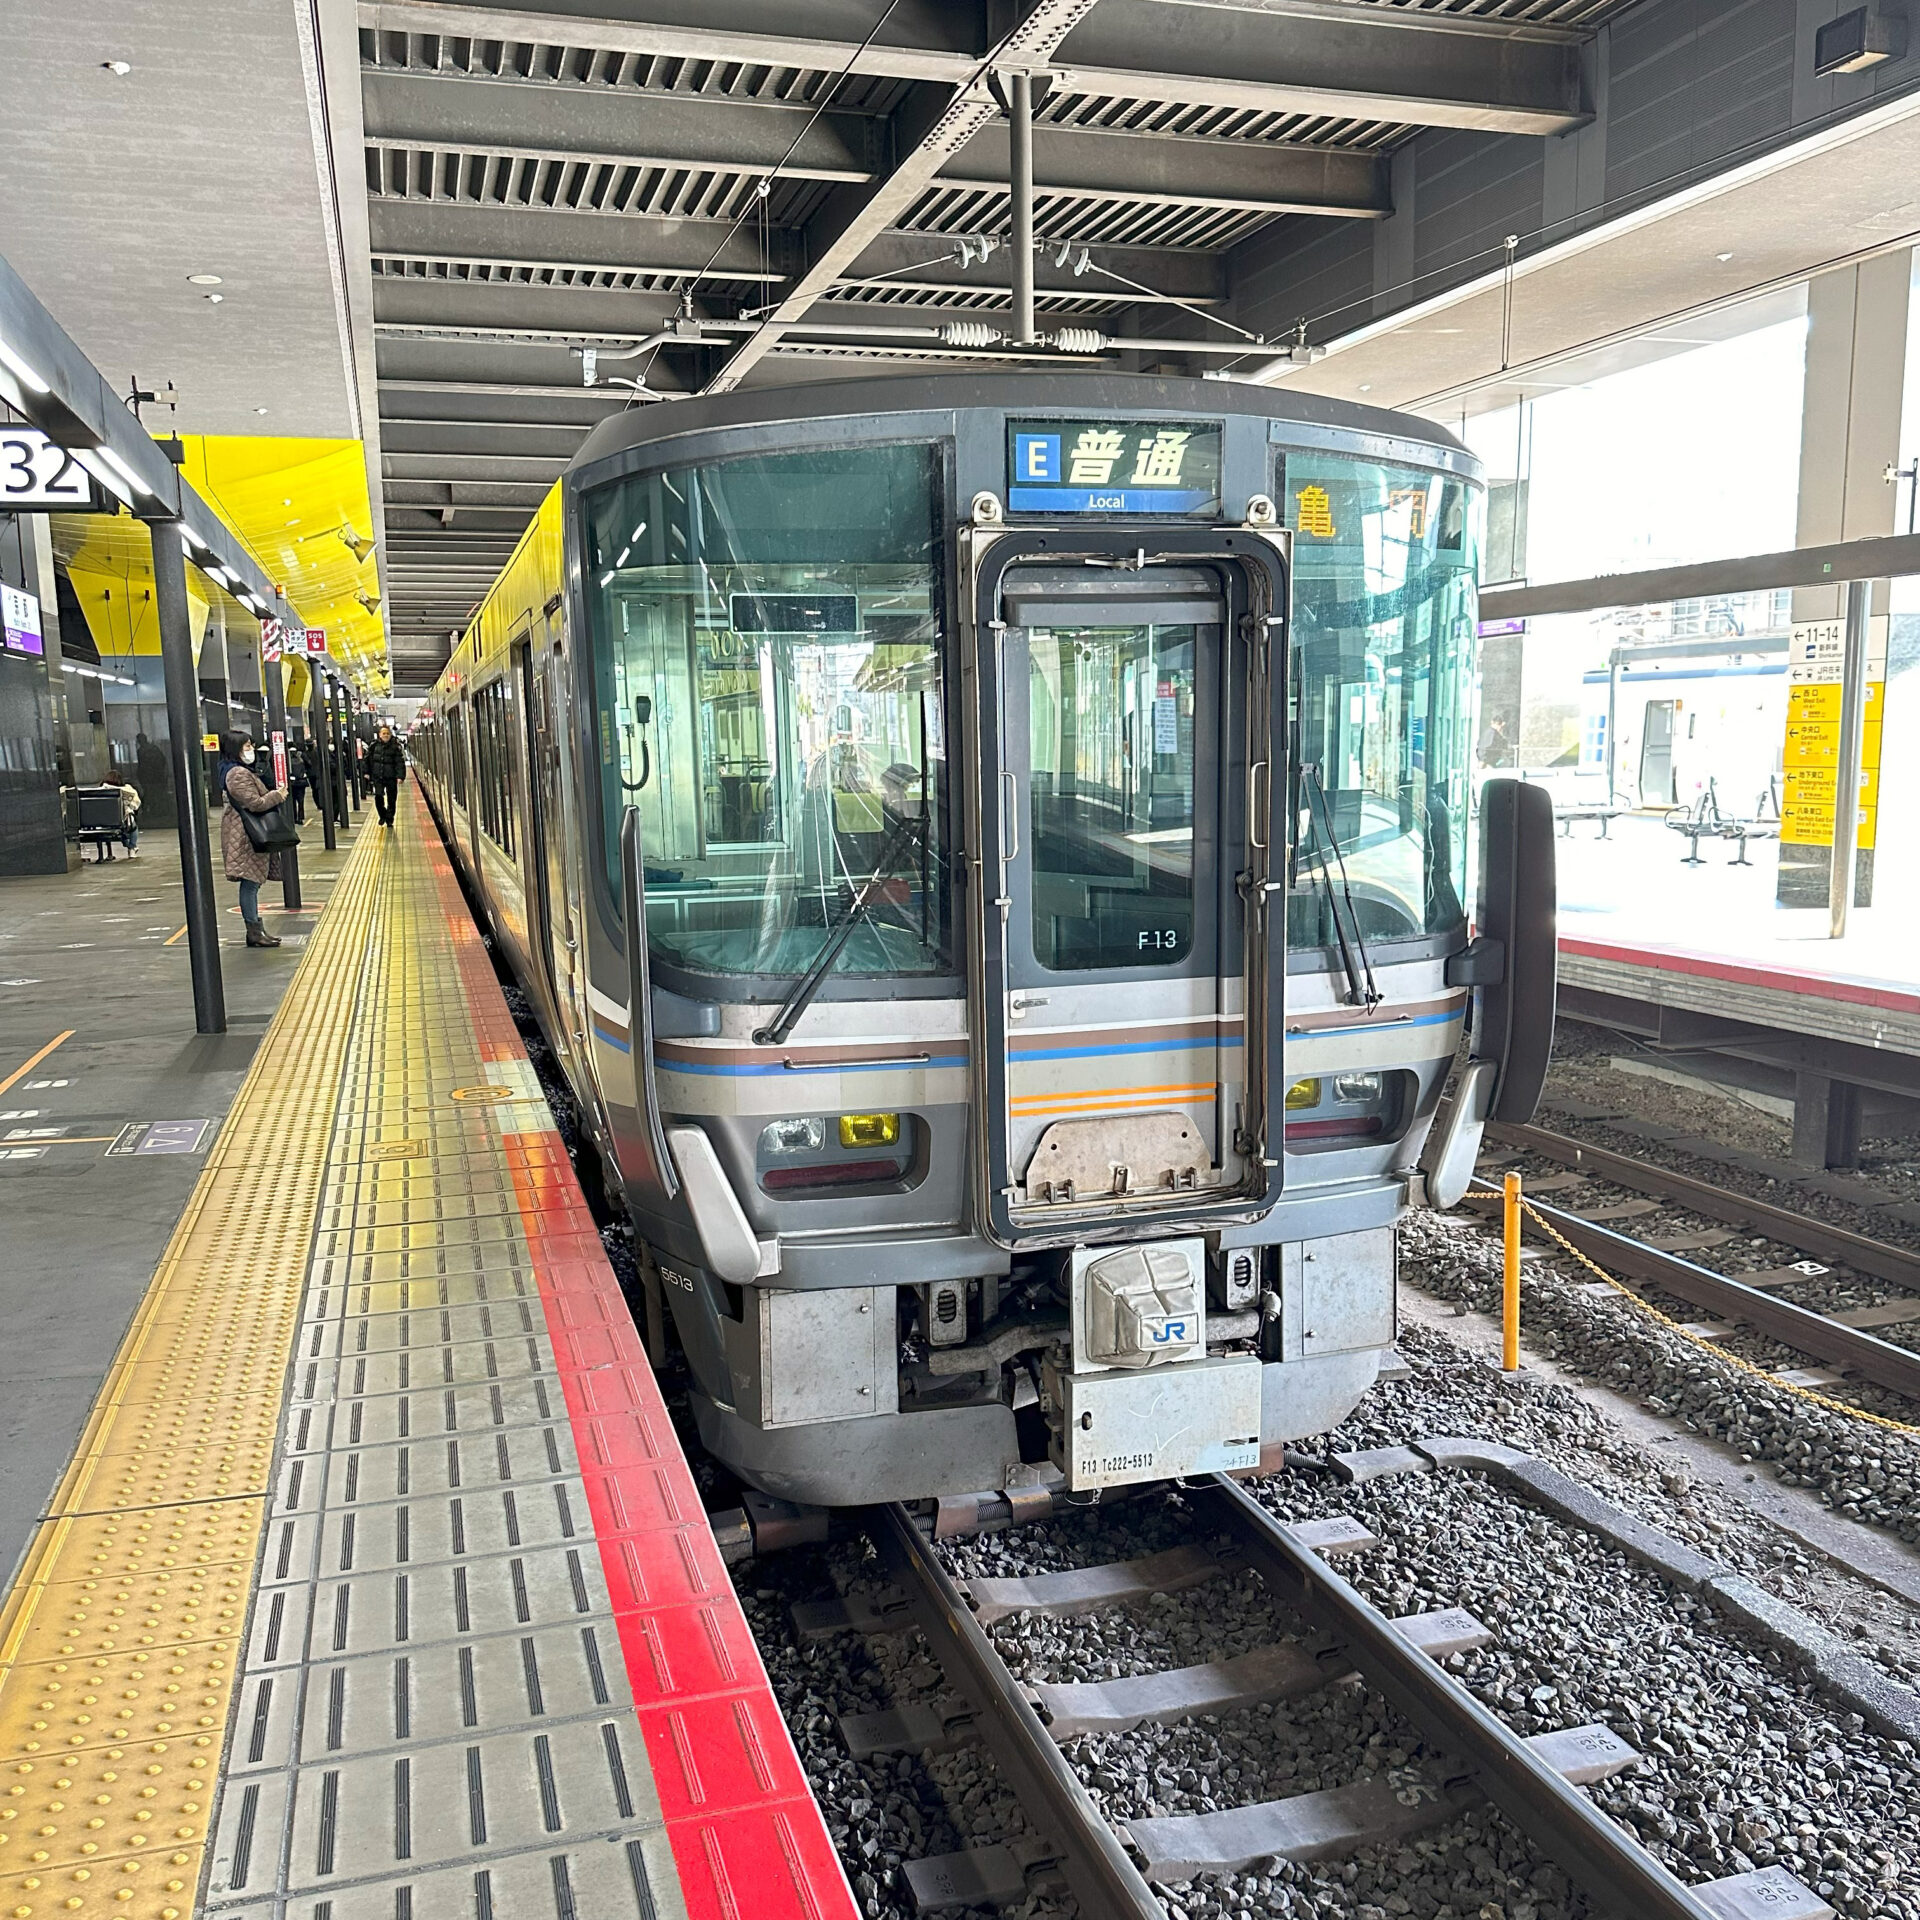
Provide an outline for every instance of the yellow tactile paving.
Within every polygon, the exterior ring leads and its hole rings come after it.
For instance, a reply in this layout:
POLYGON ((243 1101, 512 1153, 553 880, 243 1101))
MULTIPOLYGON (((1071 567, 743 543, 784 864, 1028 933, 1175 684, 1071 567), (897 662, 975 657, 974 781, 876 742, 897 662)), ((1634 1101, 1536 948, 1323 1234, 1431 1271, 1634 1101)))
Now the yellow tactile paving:
POLYGON ((132 1920, 178 1920, 193 1907, 265 1515, 285 1377, 310 1260, 326 1159, 387 842, 369 833, 351 856, 104 1384, 69 1469, 0 1612, 0 1920, 117 1914, 132 1920))

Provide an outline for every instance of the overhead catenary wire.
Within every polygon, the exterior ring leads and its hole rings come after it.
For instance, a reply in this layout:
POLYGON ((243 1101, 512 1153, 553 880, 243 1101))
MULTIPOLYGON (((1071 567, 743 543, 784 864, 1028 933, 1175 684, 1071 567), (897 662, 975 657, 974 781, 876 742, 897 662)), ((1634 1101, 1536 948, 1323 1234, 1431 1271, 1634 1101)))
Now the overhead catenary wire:
POLYGON ((701 283, 755 205, 764 206, 774 180, 781 177, 782 169, 825 112, 839 89, 897 10, 900 0, 888 0, 885 8, 848 60, 822 92, 818 101, 779 159, 763 178, 758 192, 733 218, 705 264, 682 292, 683 306, 688 308, 701 283))

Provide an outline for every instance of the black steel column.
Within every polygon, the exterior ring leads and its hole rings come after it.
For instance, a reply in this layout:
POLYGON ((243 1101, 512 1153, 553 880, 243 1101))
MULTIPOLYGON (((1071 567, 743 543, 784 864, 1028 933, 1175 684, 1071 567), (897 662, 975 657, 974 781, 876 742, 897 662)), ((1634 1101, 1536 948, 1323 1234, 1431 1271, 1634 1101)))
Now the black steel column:
POLYGON ((322 823, 325 849, 332 852, 337 846, 333 785, 333 758, 328 746, 322 676, 317 662, 310 660, 308 710, 310 775, 313 792, 322 823))
MULTIPOLYGON (((268 660, 263 658, 262 670, 270 740, 276 735, 280 738, 282 763, 291 747, 285 698, 283 665, 279 658, 268 660)), ((297 847, 279 850, 284 906, 288 911, 300 911, 302 904, 297 847)))
POLYGON ((149 526, 169 728, 169 749, 176 792, 182 874, 197 1032, 221 1034, 227 1029, 210 845, 207 792, 201 745, 202 717, 185 577, 185 545, 175 522, 153 522, 149 526))

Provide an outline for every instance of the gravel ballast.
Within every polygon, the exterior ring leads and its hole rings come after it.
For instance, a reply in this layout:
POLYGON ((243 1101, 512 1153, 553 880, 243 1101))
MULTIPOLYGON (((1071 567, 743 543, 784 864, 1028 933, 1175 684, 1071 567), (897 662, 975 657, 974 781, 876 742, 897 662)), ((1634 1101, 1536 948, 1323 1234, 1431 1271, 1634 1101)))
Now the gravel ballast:
MULTIPOLYGON (((1589 1277, 1570 1261, 1528 1261, 1522 1279, 1522 1318, 1528 1343, 1550 1357, 1619 1391, 1635 1394, 1758 1461, 1769 1462, 1785 1483, 1806 1486, 1848 1518, 1887 1528, 1908 1542, 1920 1541, 1920 1439, 1836 1412, 1721 1361, 1624 1300, 1595 1298, 1575 1288, 1589 1277)), ((1401 1227, 1401 1279, 1480 1312, 1498 1312, 1504 1276, 1498 1241, 1462 1221, 1416 1213, 1401 1227)))

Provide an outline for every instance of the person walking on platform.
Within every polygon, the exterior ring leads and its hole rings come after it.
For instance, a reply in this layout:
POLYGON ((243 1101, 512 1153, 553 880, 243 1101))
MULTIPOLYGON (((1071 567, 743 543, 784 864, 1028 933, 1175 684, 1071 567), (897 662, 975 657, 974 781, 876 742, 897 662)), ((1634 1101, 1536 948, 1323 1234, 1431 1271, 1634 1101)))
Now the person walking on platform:
POLYGON ((234 731, 222 736, 218 778, 227 805, 222 821, 222 853, 226 877, 238 882, 239 902, 246 927, 246 945, 250 948, 278 948, 282 941, 267 931, 260 919, 259 890, 262 882, 279 876, 279 856, 253 846, 240 817, 240 809, 262 814, 289 798, 285 789, 267 787, 253 770, 256 754, 254 743, 245 735, 234 731))
POLYGON ((305 798, 309 783, 309 778, 304 749, 299 742, 289 742, 286 749, 288 785, 295 824, 305 824, 305 798))
POLYGON ((130 859, 136 858, 139 836, 138 816, 142 803, 142 797, 138 789, 130 782, 122 782, 119 792, 122 818, 121 839, 130 859))
POLYGON ((366 767, 381 824, 390 829, 394 823, 399 783, 404 774, 406 764, 404 752, 390 725, 383 723, 367 756, 366 767))

